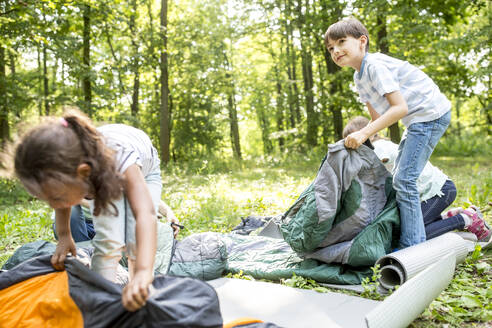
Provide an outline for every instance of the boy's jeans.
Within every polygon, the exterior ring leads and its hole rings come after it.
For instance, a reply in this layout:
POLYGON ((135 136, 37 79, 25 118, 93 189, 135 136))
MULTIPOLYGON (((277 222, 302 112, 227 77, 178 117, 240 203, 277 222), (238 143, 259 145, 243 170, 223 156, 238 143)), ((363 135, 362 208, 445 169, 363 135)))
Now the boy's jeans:
POLYGON ((412 123, 407 129, 406 134, 400 143, 393 173, 393 186, 396 191, 396 198, 400 212, 401 224, 401 231, 399 248, 403 248, 417 244, 426 240, 426 235, 416 182, 439 140, 449 125, 451 117, 450 111, 437 119, 429 122, 412 123))
MULTIPOLYGON (((127 258, 135 260, 136 254, 136 236, 135 231, 136 225, 136 221, 127 198, 123 194, 121 198, 113 202, 118 211, 118 216, 103 214, 95 217, 93 221, 95 226, 96 234, 93 240, 94 252, 92 259, 91 268, 108 280, 115 281, 116 277, 116 270, 123 251, 126 251, 127 258)), ((159 165, 159 160, 155 166, 151 173, 145 176, 145 181, 149 190, 157 213, 159 203, 161 196, 162 184, 159 165)), ((91 202, 91 212, 93 212, 93 202, 91 202)))

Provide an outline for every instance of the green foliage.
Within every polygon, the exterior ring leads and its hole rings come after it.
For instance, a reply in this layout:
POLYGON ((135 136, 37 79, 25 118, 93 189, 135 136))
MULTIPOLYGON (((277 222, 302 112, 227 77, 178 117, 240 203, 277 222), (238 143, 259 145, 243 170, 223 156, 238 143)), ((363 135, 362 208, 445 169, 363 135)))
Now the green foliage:
POLYGON ((475 155, 474 157, 459 157, 459 161, 456 157, 432 157, 431 162, 438 167, 443 169, 444 173, 451 177, 457 187, 458 194, 457 198, 452 206, 462 206, 466 207, 472 204, 479 206, 482 212, 490 212, 492 181, 492 176, 490 172, 490 166, 488 156, 479 156, 475 155))
MULTIPOLYGON (((184 233, 186 234, 204 231, 229 231, 240 222, 240 218, 250 215, 271 215, 282 211, 289 206, 315 175, 310 172, 315 172, 320 162, 307 163, 301 168, 295 165, 287 167, 281 162, 273 161, 265 162, 243 161, 240 165, 236 162, 237 167, 219 165, 212 171, 208 165, 200 166, 191 163, 189 167, 181 165, 169 165, 164 175, 163 196, 167 203, 174 209, 177 216, 187 229, 184 233), (189 177, 183 182, 184 176, 189 177), (233 168, 235 173, 231 174, 233 168), (307 172, 306 167, 310 168, 307 172)), ((210 166, 217 165, 211 162, 210 166)), ((300 166, 301 161, 297 161, 300 166)))
POLYGON ((367 277, 363 279, 361 284, 364 290, 361 294, 362 297, 368 298, 376 300, 380 300, 384 297, 378 292, 378 287, 380 286, 379 279, 380 277, 381 279, 381 271, 380 266, 381 265, 377 264, 373 267, 371 267, 372 272, 372 276, 371 277, 367 277))
POLYGON ((160 2, 127 0, 109 1, 59 1, 23 2, 7 0, 0 7, 0 47, 6 54, 0 62, 0 89, 3 93, 0 103, 0 111, 5 114, 10 130, 1 132, 1 138, 14 134, 17 122, 36 121, 39 116, 60 113, 64 105, 87 107, 87 95, 80 83, 87 78, 90 82, 93 118, 100 122, 126 123, 144 129, 158 146, 160 138, 161 51, 168 56, 171 159, 180 163, 202 157, 232 158, 230 128, 232 107, 237 110, 241 144, 244 154, 251 157, 269 156, 278 157, 278 153, 310 151, 305 138, 321 146, 337 141, 339 130, 348 119, 365 111, 352 88, 352 70, 339 68, 332 62, 323 45, 323 35, 328 26, 344 15, 353 15, 361 19, 370 31, 371 51, 381 51, 386 43, 390 54, 423 68, 453 103, 453 119, 450 132, 437 152, 469 155, 479 148, 491 155, 490 141, 483 138, 491 133, 490 59, 491 11, 489 1, 384 1, 270 1, 258 0, 168 1, 168 29, 162 32, 159 18, 160 2), (84 62, 82 45, 84 26, 83 14, 85 6, 90 6, 90 62, 84 62), (468 140, 471 135, 477 143, 468 140))
MULTIPOLYGON (((481 247, 477 245, 474 252, 463 263, 458 266, 453 279, 450 285, 429 307, 420 318, 435 323, 445 323, 455 327, 461 326, 465 323, 475 323, 476 326, 483 327, 479 323, 487 323, 492 321, 492 304, 490 300, 492 296, 492 282, 490 264, 492 257, 490 250, 485 256, 481 251, 481 247)), ((415 327, 420 327, 417 321, 415 327)))
POLYGON ((245 275, 241 269, 238 273, 232 274, 234 273, 229 273, 226 275, 224 276, 227 278, 231 278, 247 280, 253 281, 255 280, 254 277, 253 277, 249 275, 245 275))
POLYGON ((10 205, 26 203, 34 198, 30 195, 27 192, 19 182, 18 180, 12 179, 0 178, 0 208, 6 205, 10 205))
POLYGON ((482 184, 482 188, 480 191, 476 184, 472 184, 470 190, 470 196, 468 199, 469 202, 465 202, 465 206, 467 207, 473 204, 483 208, 489 205, 490 200, 492 195, 492 188, 491 184, 486 182, 487 183, 482 184))
POLYGON ((282 284, 291 287, 305 289, 313 290, 322 293, 326 293, 330 291, 328 288, 321 286, 314 280, 305 278, 301 276, 298 276, 294 273, 291 279, 285 279, 281 281, 282 284))
POLYGON ((51 212, 46 210, 44 206, 42 207, 38 204, 32 203, 23 203, 23 205, 31 209, 27 209, 13 206, 0 211, 0 267, 13 253, 16 248, 26 243, 42 239, 49 240, 53 240, 53 234, 51 228, 52 221, 51 218, 51 212))
POLYGON ((434 152, 438 156, 477 156, 492 156, 492 137, 476 134, 472 134, 468 133, 460 135, 456 135, 456 132, 452 132, 455 134, 444 137, 438 144, 434 152))
POLYGON ((49 240, 53 240, 53 235, 51 229, 51 213, 44 204, 34 200, 32 196, 27 193, 18 180, 2 178, 0 181, 0 267, 13 253, 16 248, 26 243, 42 239, 49 240))

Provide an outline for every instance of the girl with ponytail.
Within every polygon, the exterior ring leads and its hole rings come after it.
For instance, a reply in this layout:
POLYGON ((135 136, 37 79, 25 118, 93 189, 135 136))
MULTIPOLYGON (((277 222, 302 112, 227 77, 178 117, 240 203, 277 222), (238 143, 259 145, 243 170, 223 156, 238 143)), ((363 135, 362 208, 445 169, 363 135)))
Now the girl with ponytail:
POLYGON ((130 281, 123 291, 122 300, 124 307, 131 311, 135 311, 144 305, 148 296, 148 288, 152 281, 156 244, 157 209, 160 199, 162 187, 159 157, 148 136, 141 130, 122 124, 112 124, 95 128, 90 119, 77 110, 72 110, 59 119, 53 119, 30 130, 22 139, 15 151, 15 168, 16 174, 29 193, 46 202, 55 210, 56 231, 59 241, 51 261, 55 269, 61 270, 67 254, 76 255, 76 248, 70 232, 70 215, 71 207, 78 204, 84 199, 89 199, 96 233, 93 242, 95 248, 91 268, 109 280, 115 281, 117 265, 124 251, 127 255, 129 265, 130 281))

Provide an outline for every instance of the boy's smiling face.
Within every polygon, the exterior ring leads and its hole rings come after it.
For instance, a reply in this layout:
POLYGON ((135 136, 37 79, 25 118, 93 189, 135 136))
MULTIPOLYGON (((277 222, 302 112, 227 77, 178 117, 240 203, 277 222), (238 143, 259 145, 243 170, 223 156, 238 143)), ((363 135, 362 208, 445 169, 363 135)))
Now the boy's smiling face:
POLYGON ((362 36, 358 38, 356 38, 348 35, 337 40, 328 39, 327 48, 333 60, 338 66, 343 67, 348 66, 353 68, 359 71, 361 64, 366 52, 365 51, 367 40, 366 36, 362 36))

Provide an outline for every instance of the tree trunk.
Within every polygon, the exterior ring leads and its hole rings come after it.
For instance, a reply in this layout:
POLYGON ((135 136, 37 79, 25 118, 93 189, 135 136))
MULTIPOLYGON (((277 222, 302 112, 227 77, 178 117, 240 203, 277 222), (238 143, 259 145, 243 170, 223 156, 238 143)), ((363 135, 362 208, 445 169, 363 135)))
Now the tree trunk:
POLYGON ((383 16, 383 13, 379 13, 377 19, 378 31, 377 35, 378 37, 377 39, 378 43, 377 45, 381 53, 388 54, 389 52, 389 48, 387 40, 387 30, 385 16, 383 16))
MULTIPOLYGON (((151 63, 153 75, 155 83, 153 83, 153 89, 152 108, 159 108, 159 83, 156 81, 159 81, 159 70, 154 67, 154 64, 160 62, 155 49, 154 18, 152 12, 152 1, 147 1, 147 9, 149 20, 149 55, 152 59, 151 63)), ((169 96, 169 112, 172 117, 172 99, 170 94, 169 96)), ((172 122, 170 122, 169 130, 172 130, 172 122)))
POLYGON ((236 159, 240 160, 242 159, 239 134, 237 114, 237 109, 236 104, 234 98, 234 92, 230 92, 228 96, 229 115, 230 127, 230 133, 232 148, 234 155, 236 159))
MULTIPOLYGON (((381 53, 388 54, 389 52, 389 48, 387 40, 387 31, 386 18, 384 15, 385 11, 379 10, 377 16, 378 33, 377 34, 378 38, 377 39, 377 45, 381 53)), ((398 144, 401 139, 398 121, 389 126, 390 137, 391 141, 398 144)))
POLYGON ((90 17, 91 13, 90 6, 84 4, 83 13, 83 65, 85 70, 82 83, 83 87, 84 99, 84 109, 88 116, 92 118, 92 96, 91 92, 90 71, 91 68, 90 63, 90 36, 91 22, 90 17))
MULTIPOLYGON (((330 139, 330 131, 328 122, 327 107, 327 99, 326 90, 324 84, 326 77, 324 73, 322 65, 322 61, 320 60, 316 62, 319 78, 319 84, 318 86, 320 95, 319 98, 319 104, 321 105, 321 109, 318 115, 318 123, 321 127, 322 134, 321 135, 321 143, 324 145, 328 144, 330 139)), ((321 49, 321 53, 325 50, 321 49)))
MULTIPOLYGON (((331 83, 329 93, 330 95, 334 95, 340 92, 342 88, 339 79, 336 78, 336 74, 340 69, 332 60, 325 46, 324 51, 324 57, 327 68, 328 75, 334 76, 331 83)), ((339 140, 343 138, 343 118, 341 108, 342 107, 332 102, 331 101, 328 107, 333 116, 333 121, 334 135, 336 140, 339 140)))
MULTIPOLYGON (((283 94, 282 87, 279 65, 280 65, 280 58, 282 58, 283 46, 285 45, 281 41, 280 50, 280 57, 278 60, 273 46, 270 42, 269 50, 272 60, 274 64, 273 68, 275 76, 276 89, 277 93, 276 100, 276 112, 275 114, 277 130, 278 132, 285 131, 284 114, 284 98, 283 94)), ((284 151, 284 147, 285 141, 284 137, 280 136, 278 140, 279 147, 282 152, 284 151)), ((273 40, 273 37, 269 38, 273 40)))
POLYGON ((9 65, 10 70, 10 74, 14 79, 16 74, 15 56, 12 52, 9 55, 9 61, 10 67, 9 65))
MULTIPOLYGON (((488 136, 492 135, 492 103, 490 100, 492 99, 491 94, 491 79, 489 78, 487 83, 488 85, 487 91, 485 94, 484 101, 482 105, 485 113, 486 115, 487 125, 486 127, 488 136)), ((481 97, 479 95, 478 99, 480 103, 482 103, 480 100, 481 97)), ((491 17, 490 15, 489 18, 491 17)))
POLYGON ((487 123, 487 135, 492 135, 492 107, 490 102, 488 106, 486 109, 485 108, 487 123))
POLYGON ((132 117, 137 118, 139 110, 139 89, 140 85, 139 76, 139 72, 138 67, 134 73, 134 80, 132 97, 131 112, 132 117))
MULTIPOLYGON (((277 93, 277 109, 276 114, 277 130, 280 131, 284 131, 284 115, 283 110, 284 104, 282 91, 282 87, 280 79, 280 73, 278 68, 278 64, 279 63, 275 64, 276 85, 277 93)), ((279 147, 282 152, 284 151, 284 137, 279 137, 278 140, 279 147)))
POLYGON ((273 149, 272 143, 270 137, 270 124, 269 119, 268 117, 264 111, 265 106, 263 106, 263 104, 258 105, 260 106, 255 106, 259 124, 261 131, 262 141, 264 154, 271 154, 273 149))
MULTIPOLYGON (((14 55, 11 51, 9 55, 10 71, 10 78, 12 82, 13 83, 17 83, 16 70, 16 55, 14 55)), ((15 105, 14 110, 10 109, 9 111, 16 116, 17 119, 20 119, 20 115, 22 109, 15 105)), ((8 126, 9 128, 8 137, 10 141, 10 126, 8 126)))
MULTIPOLYGON (((294 23, 290 19, 290 24, 287 24, 287 33, 290 40, 287 46, 290 47, 290 58, 288 58, 289 63, 287 64, 291 66, 292 73, 291 80, 293 91, 294 104, 295 112, 296 123, 301 122, 301 113, 299 99, 299 92, 297 84, 296 62, 297 56, 296 58, 296 53, 292 43, 294 39, 293 32, 293 27, 294 23)), ((287 0, 286 6, 287 10, 287 15, 291 17, 292 13, 291 0, 287 0)))
POLYGON ((492 103, 489 102, 485 108, 484 111, 485 109, 487 124, 487 128, 486 126, 488 136, 492 135, 492 103))
POLYGON ((312 69, 312 57, 311 53, 309 49, 304 48, 305 44, 303 47, 303 53, 302 57, 303 69, 304 89, 305 95, 307 127, 306 140, 307 144, 311 146, 317 146, 317 129, 318 127, 317 116, 314 110, 313 80, 312 69))
MULTIPOLYGON (((331 58, 331 56, 325 46, 323 44, 323 55, 327 71, 327 76, 330 77, 331 81, 328 92, 327 102, 328 100, 328 109, 332 114, 332 119, 334 138, 334 142, 343 138, 343 122, 342 107, 333 100, 334 97, 338 96, 342 93, 344 88, 337 75, 341 68, 336 65, 331 58)), ((325 14, 331 12, 330 17, 326 17, 327 20, 339 20, 346 5, 341 3, 332 8, 332 3, 328 3, 326 0, 320 2, 321 6, 321 12, 325 14)))
POLYGON ((5 145, 9 138, 8 112, 7 100, 6 89, 6 72, 5 49, 3 46, 0 46, 0 96, 1 94, 0 101, 0 144, 3 150, 5 145))
POLYGON ((301 35, 301 51, 302 69, 304 85, 305 100, 307 124, 306 141, 309 146, 317 146, 317 129, 318 127, 317 116, 314 110, 313 80, 312 67, 312 55, 308 46, 309 37, 306 24, 306 17, 308 14, 308 1, 306 0, 306 8, 305 15, 302 14, 301 1, 298 2, 299 24, 299 28, 301 35))
POLYGON ((47 46, 43 44, 43 82, 44 102, 45 114, 47 117, 50 113, 49 94, 48 68, 47 70, 47 46))
MULTIPOLYGON (((287 94, 289 113, 289 120, 291 128, 295 128, 296 124, 296 111, 294 107, 295 98, 294 93, 294 84, 295 82, 293 77, 290 63, 291 53, 293 49, 291 50, 292 45, 290 35, 290 28, 291 21, 290 17, 283 20, 284 24, 285 33, 282 33, 282 40, 285 40, 286 56, 286 62, 288 81, 287 94)), ((286 0, 284 3, 284 7, 287 17, 288 15, 288 4, 286 0)))
POLYGON ((171 118, 168 101, 169 90, 168 79, 168 68, 167 45, 167 24, 168 4, 167 0, 161 0, 161 4, 160 23, 162 39, 162 46, 160 54, 160 64, 161 76, 160 80, 161 84, 161 90, 160 94, 161 98, 160 107, 160 137, 161 159, 165 165, 169 162, 170 156, 170 124, 171 118))
POLYGON ((457 134, 460 138, 461 136, 461 131, 460 116, 461 102, 461 98, 459 97, 457 97, 456 104, 456 109, 457 121, 456 119, 457 127, 457 134))
POLYGON ((57 76, 58 64, 58 60, 55 56, 54 61, 54 65, 52 69, 52 79, 51 86, 52 84, 51 90, 51 94, 53 94, 54 95, 57 88, 57 76))
MULTIPOLYGON (((285 131, 285 130, 283 126, 284 120, 284 116, 283 114, 282 105, 278 103, 277 102, 276 122, 278 132, 285 131)), ((285 139, 284 137, 280 137, 279 136, 278 141, 279 148, 281 152, 284 152, 285 148, 285 139)), ((277 85, 277 92, 281 91, 281 86, 278 82, 277 85)), ((280 99, 276 100, 279 101, 280 99)))
POLYGON ((36 48, 37 50, 37 60, 38 66, 37 68, 39 81, 38 88, 38 110, 39 116, 43 116, 43 100, 42 93, 43 78, 42 69, 41 56, 41 52, 38 44, 36 48))
MULTIPOLYGON (((133 55, 132 68, 134 76, 134 80, 132 97, 131 112, 132 117, 136 120, 139 110, 139 89, 140 85, 139 76, 139 60, 138 45, 136 41, 137 37, 136 21, 137 5, 136 0, 132 0, 132 7, 133 9, 130 17, 130 21, 129 26, 131 37, 131 42, 133 50, 133 55)), ((138 122, 138 120, 135 121, 138 122)))
POLYGON ((237 112, 237 108, 235 100, 235 85, 232 74, 228 72, 233 72, 233 68, 232 64, 228 58, 225 48, 223 51, 226 68, 228 71, 226 74, 226 81, 227 85, 226 88, 228 91, 228 102, 229 112, 230 132, 231 144, 235 159, 241 160, 242 159, 239 134, 237 112))

